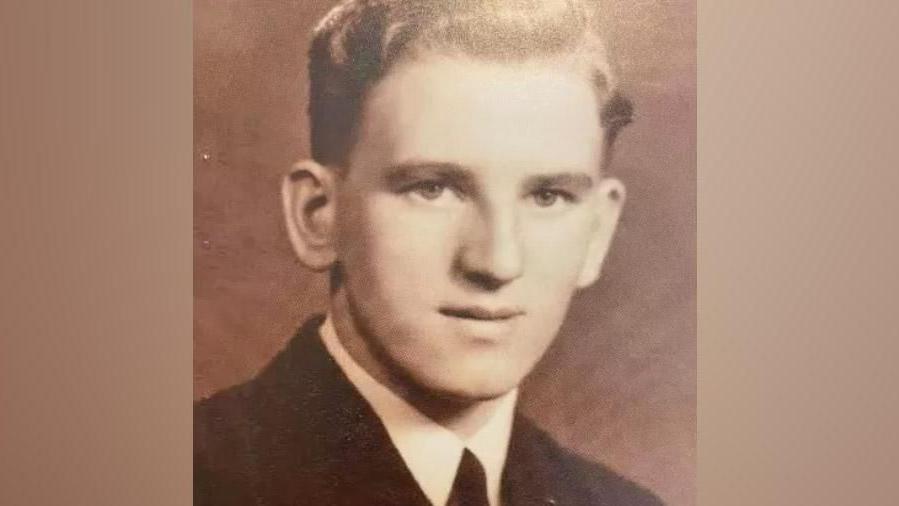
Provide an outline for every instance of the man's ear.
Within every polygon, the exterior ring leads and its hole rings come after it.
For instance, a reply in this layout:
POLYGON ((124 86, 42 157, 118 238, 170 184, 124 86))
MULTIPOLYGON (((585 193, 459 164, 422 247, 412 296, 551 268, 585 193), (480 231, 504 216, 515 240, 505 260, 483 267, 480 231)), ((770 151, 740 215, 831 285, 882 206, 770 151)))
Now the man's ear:
POLYGON ((596 214, 592 235, 584 262, 577 284, 578 288, 584 288, 595 282, 599 277, 603 262, 608 252, 615 231, 620 218, 625 199, 625 188, 622 182, 613 178, 605 178, 600 181, 597 189, 598 197, 595 210, 596 214))
POLYGON ((336 181, 334 172, 311 160, 305 160, 295 164, 282 181, 282 199, 288 234, 295 252, 302 263, 314 271, 324 271, 330 268, 336 260, 335 235, 335 213, 336 181))

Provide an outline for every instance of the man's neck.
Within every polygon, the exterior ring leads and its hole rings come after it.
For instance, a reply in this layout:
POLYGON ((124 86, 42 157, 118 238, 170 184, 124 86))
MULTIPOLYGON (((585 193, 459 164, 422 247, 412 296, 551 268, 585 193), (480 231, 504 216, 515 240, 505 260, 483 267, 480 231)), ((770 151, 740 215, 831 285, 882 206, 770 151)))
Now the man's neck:
POLYGON ((422 413, 437 423, 450 430, 463 440, 467 440, 486 424, 504 398, 470 400, 438 395, 415 387, 386 365, 370 342, 359 329, 350 311, 345 292, 341 287, 332 293, 330 315, 338 339, 352 359, 374 379, 422 413))

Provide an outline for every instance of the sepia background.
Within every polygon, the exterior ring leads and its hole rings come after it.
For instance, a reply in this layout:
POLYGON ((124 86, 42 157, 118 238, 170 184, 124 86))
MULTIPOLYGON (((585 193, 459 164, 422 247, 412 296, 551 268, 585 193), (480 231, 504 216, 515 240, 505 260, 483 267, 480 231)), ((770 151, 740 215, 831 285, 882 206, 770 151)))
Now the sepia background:
MULTIPOLYGON (((624 89, 636 104, 636 121, 621 135, 612 170, 628 187, 628 203, 601 282, 578 295, 558 341, 524 386, 522 409, 569 448, 610 466, 654 490, 671 506, 693 504, 695 492, 696 265, 696 116, 696 11, 693 1, 608 1, 603 2, 603 21, 624 89)), ((295 260, 282 224, 278 182, 292 162, 308 156, 306 53, 311 26, 336 2, 332 1, 205 1, 194 3, 194 242, 194 397, 199 398, 253 376, 282 347, 305 318, 324 309, 326 279, 303 269, 295 260)))

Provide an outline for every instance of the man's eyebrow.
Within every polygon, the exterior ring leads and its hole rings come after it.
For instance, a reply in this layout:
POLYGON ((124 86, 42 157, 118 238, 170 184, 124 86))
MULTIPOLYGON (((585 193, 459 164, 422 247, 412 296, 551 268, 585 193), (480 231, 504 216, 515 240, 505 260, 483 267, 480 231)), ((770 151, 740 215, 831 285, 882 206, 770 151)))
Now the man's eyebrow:
MULTIPOLYGON (((446 162, 420 162, 416 161, 396 164, 388 167, 384 170, 384 176, 388 186, 393 187, 400 187, 422 179, 437 179, 444 183, 456 186, 466 191, 471 191, 477 186, 476 182, 477 178, 473 171, 466 167, 458 164, 446 162)), ((525 193, 552 187, 561 188, 573 193, 582 194, 594 186, 594 178, 582 172, 560 172, 548 174, 539 174, 527 177, 522 186, 525 193)))
POLYGON ((566 172, 564 173, 537 175, 528 178, 525 184, 525 190, 531 191, 543 188, 554 187, 560 187, 569 191, 580 193, 585 192, 594 186, 594 178, 587 174, 579 172, 566 172))
POLYGON ((475 177, 472 171, 463 166, 457 164, 444 162, 406 162, 387 167, 384 172, 386 181, 389 186, 400 186, 424 178, 436 178, 444 182, 468 187, 474 184, 475 177))

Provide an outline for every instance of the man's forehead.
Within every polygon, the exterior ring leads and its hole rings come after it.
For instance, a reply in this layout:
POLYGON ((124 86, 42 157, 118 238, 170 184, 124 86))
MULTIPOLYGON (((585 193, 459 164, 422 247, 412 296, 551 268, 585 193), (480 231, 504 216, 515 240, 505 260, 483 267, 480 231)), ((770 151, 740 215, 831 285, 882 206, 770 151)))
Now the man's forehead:
POLYGON ((431 54, 408 61, 394 69, 369 93, 361 120, 359 140, 355 150, 370 158, 374 155, 386 164, 419 159, 443 161, 471 167, 514 166, 530 166, 537 170, 590 168, 598 166, 602 138, 598 101, 589 81, 574 68, 538 60, 528 62, 496 63, 463 56, 431 54))

